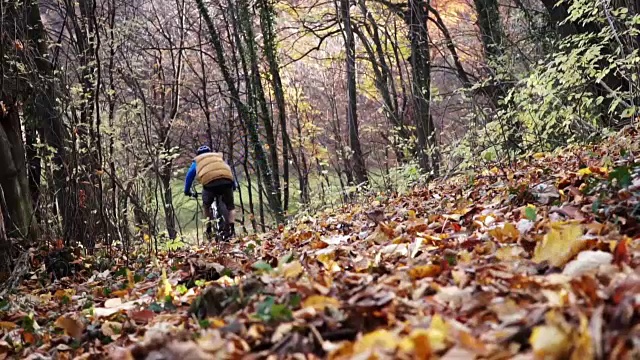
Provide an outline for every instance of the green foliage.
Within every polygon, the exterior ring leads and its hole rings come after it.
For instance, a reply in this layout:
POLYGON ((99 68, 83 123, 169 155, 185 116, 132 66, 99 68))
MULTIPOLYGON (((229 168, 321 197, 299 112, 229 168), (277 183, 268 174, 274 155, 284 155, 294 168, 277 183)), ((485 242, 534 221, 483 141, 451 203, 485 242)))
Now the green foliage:
POLYGON ((640 62, 639 50, 629 42, 639 35, 640 15, 632 15, 627 8, 617 7, 608 0, 577 0, 568 2, 563 0, 558 2, 558 6, 568 6, 568 18, 559 26, 568 28, 548 32, 553 35, 565 34, 560 39, 549 42, 541 40, 545 48, 541 57, 526 67, 519 66, 523 61, 513 61, 514 53, 490 60, 490 66, 496 72, 493 76, 460 94, 464 98, 489 85, 496 83, 505 84, 507 93, 501 98, 494 116, 487 118, 468 118, 470 128, 463 138, 449 147, 449 152, 455 161, 455 165, 464 170, 481 162, 491 162, 506 159, 514 159, 517 154, 527 151, 548 151, 567 144, 587 142, 602 139, 610 133, 610 129, 634 117, 638 112, 633 100, 637 97, 638 78, 637 67, 640 62), (619 83, 629 82, 629 86, 608 86, 619 79, 619 83))
POLYGON ((274 296, 269 296, 257 306, 255 316, 259 319, 264 322, 279 321, 286 321, 292 319, 292 312, 288 303, 282 304, 276 304, 274 296))
POLYGON ((628 166, 621 166, 612 170, 609 174, 609 180, 611 181, 615 180, 617 186, 622 187, 622 188, 627 187, 631 185, 632 179, 630 170, 628 166))
POLYGON ((525 209, 525 216, 528 220, 532 221, 536 221, 537 217, 537 213, 535 208, 533 207, 527 206, 525 209))
POLYGON ((269 272, 273 270, 273 268, 267 263, 263 261, 258 261, 251 266, 258 271, 269 272))
POLYGON ((557 45, 557 50, 549 54, 525 77, 521 79, 504 100, 508 108, 499 115, 502 120, 518 121, 523 128, 523 143, 537 150, 545 150, 568 143, 587 140, 601 134, 602 128, 611 125, 611 116, 629 118, 636 113, 635 107, 629 106, 632 95, 626 88, 607 89, 603 79, 613 76, 631 79, 635 77, 636 66, 640 61, 637 49, 627 54, 619 40, 636 34, 640 16, 627 17, 628 11, 625 7, 614 9, 607 13, 606 9, 610 6, 609 1, 577 0, 571 2, 567 22, 591 27, 597 31, 573 34, 561 40, 557 45), (593 91, 596 84, 605 87, 607 94, 599 94, 593 91))

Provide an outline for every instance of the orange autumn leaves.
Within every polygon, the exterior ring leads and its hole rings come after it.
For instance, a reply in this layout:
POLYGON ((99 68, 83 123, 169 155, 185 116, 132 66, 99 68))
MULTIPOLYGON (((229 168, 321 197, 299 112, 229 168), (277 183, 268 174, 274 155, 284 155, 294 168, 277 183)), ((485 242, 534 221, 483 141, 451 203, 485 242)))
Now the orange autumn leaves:
POLYGON ((467 357, 472 358, 477 355, 487 354, 489 347, 471 334, 460 324, 452 320, 446 320, 437 313, 430 318, 428 326, 405 330, 399 329, 394 330, 380 329, 364 334, 353 342, 343 342, 330 349, 328 358, 333 360, 352 359, 381 359, 385 358, 430 359, 437 354, 449 348, 451 352, 464 353, 467 357))

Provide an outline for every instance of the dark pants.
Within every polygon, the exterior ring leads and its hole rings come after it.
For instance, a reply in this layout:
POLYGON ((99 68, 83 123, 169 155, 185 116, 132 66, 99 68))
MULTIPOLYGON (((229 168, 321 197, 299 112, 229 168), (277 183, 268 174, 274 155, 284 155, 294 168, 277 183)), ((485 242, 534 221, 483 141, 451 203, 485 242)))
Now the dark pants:
MULTIPOLYGON (((211 216, 210 210, 211 206, 216 200, 217 196, 221 198, 222 202, 226 205, 227 211, 225 215, 227 224, 227 229, 224 230, 226 239, 229 236, 234 236, 234 224, 230 223, 229 212, 235 209, 233 190, 233 181, 226 179, 218 179, 220 180, 215 180, 203 186, 203 191, 202 196, 205 216, 211 216)), ((211 223, 208 221, 206 230, 209 237, 212 232, 211 223)))
POLYGON ((233 185, 233 181, 226 179, 218 179, 220 180, 215 180, 203 186, 203 191, 202 196, 204 208, 210 208, 214 201, 219 195, 226 206, 229 211, 234 210, 235 208, 234 202, 233 185))

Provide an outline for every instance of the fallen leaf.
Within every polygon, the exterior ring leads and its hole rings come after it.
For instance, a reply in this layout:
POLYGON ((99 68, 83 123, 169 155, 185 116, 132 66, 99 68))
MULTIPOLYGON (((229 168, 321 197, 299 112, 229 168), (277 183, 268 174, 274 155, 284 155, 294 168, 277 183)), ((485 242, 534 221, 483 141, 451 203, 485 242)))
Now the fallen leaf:
POLYGON ((171 296, 173 290, 171 284, 167 277, 166 270, 163 266, 162 271, 162 273, 156 298, 159 300, 163 301, 167 296, 171 296))
POLYGON ((105 301, 104 306, 104 307, 109 309, 116 308, 122 305, 122 299, 118 297, 119 298, 112 298, 105 301))
POLYGON ((112 337, 112 336, 120 334, 123 326, 121 323, 113 321, 106 321, 102 324, 101 328, 102 334, 105 336, 112 337))
POLYGON ((55 325, 63 329, 66 334, 78 340, 81 337, 84 330, 84 324, 79 320, 75 318, 66 315, 62 315, 56 320, 55 325))
POLYGON ((17 326, 18 325, 14 323, 9 321, 0 321, 0 329, 5 330, 12 330, 16 328, 17 326))
POLYGON ((333 298, 320 295, 312 295, 305 299, 302 303, 302 307, 311 307, 319 311, 323 311, 327 306, 331 306, 335 308, 339 308, 340 302, 333 298))
POLYGON ((440 266, 432 264, 428 264, 426 265, 422 265, 413 267, 408 271, 409 275, 412 280, 416 280, 421 279, 427 277, 434 277, 440 274, 442 270, 440 266))
POLYGON ((336 235, 327 238, 323 236, 320 240, 325 243, 329 245, 338 245, 349 240, 350 236, 346 235, 336 235))
POLYGON ((550 265, 559 267, 563 266, 587 244, 579 238, 582 236, 582 227, 578 224, 551 224, 551 230, 544 236, 543 240, 536 245, 533 260, 538 263, 544 261, 548 261, 550 265))
POLYGON ((522 247, 518 246, 504 246, 496 250, 495 254, 496 258, 502 261, 508 261, 521 258, 525 251, 522 247))
POLYGON ((381 329, 369 333, 365 335, 359 340, 354 343, 353 350, 354 354, 360 354, 366 352, 371 352, 375 353, 381 351, 385 351, 390 352, 395 350, 399 343, 399 340, 396 335, 385 329, 381 329))
POLYGON ((572 276, 576 277, 593 270, 598 269, 602 265, 607 265, 612 263, 614 256, 609 253, 601 251, 593 251, 589 250, 587 251, 583 251, 579 253, 575 260, 570 261, 565 267, 563 271, 564 275, 572 276))
POLYGON ((296 260, 295 261, 282 265, 282 272, 285 278, 294 278, 300 275, 304 270, 300 262, 296 260))
POLYGON ((534 328, 529 339, 530 344, 536 356, 540 358, 547 358, 547 357, 555 359, 563 358, 572 346, 570 337, 563 331, 557 328, 556 326, 542 325, 534 328))
POLYGON ((135 322, 141 324, 145 324, 151 321, 156 315, 153 311, 146 309, 138 311, 133 311, 129 313, 129 318, 135 322))
POLYGON ((117 290, 112 292, 111 295, 116 296, 120 298, 127 296, 129 294, 129 290, 125 289, 121 290, 117 290))

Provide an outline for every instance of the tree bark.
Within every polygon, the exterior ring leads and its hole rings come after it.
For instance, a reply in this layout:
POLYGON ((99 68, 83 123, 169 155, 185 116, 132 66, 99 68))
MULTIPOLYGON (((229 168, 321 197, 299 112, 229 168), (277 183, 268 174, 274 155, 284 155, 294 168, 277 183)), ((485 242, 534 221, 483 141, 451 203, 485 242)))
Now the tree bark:
POLYGON ((357 112, 356 66, 355 57, 355 40, 351 24, 350 7, 349 0, 340 0, 340 13, 342 21, 344 42, 345 40, 346 60, 347 84, 348 103, 347 108, 347 121, 349 136, 349 144, 351 152, 350 165, 354 179, 358 185, 365 184, 368 182, 366 167, 362 150, 359 135, 357 112))
POLYGON ((264 52, 269 66, 269 70, 271 77, 271 83, 274 93, 277 107, 280 126, 282 146, 283 178, 283 187, 282 191, 283 207, 283 211, 287 212, 289 205, 289 150, 288 145, 289 137, 287 129, 286 114, 286 106, 285 99, 276 50, 276 37, 273 24, 275 16, 272 0, 262 0, 262 4, 260 8, 260 15, 264 46, 264 52))
POLYGON ((277 223, 284 223, 284 217, 280 200, 273 181, 272 172, 268 162, 265 150, 261 143, 255 113, 248 108, 245 103, 240 100, 240 93, 233 80, 229 71, 224 53, 224 50, 218 33, 206 7, 203 0, 196 0, 199 12, 204 19, 207 26, 213 47, 215 51, 215 57, 229 91, 241 118, 246 122, 250 141, 253 149, 257 164, 260 169, 261 176, 266 187, 266 194, 269 206, 274 214, 277 223))
POLYGON ((413 84, 413 91, 412 96, 415 122, 418 138, 418 152, 420 166, 424 172, 437 176, 439 171, 439 151, 436 136, 436 131, 430 111, 430 82, 431 68, 429 48, 429 34, 426 26, 428 3, 422 0, 408 0, 409 16, 409 36, 411 43, 411 60, 413 84))
POLYGON ((23 239, 33 239, 33 231, 31 218, 32 206, 29 191, 25 158, 18 110, 14 99, 5 95, 0 98, 3 107, 0 111, 0 165, 0 203, 8 236, 23 239))

